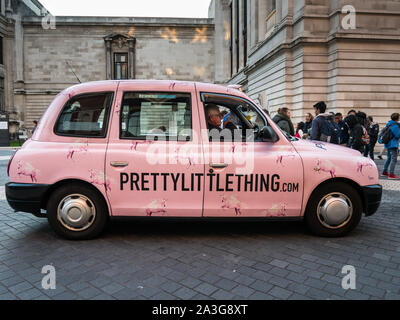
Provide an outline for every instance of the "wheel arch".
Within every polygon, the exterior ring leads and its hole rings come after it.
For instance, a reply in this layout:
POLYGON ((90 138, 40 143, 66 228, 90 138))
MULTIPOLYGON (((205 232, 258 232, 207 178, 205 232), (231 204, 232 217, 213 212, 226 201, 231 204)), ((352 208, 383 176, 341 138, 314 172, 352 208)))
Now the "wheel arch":
POLYGON ((48 190, 46 192, 41 201, 41 208, 46 210, 48 202, 52 193, 56 190, 62 186, 73 183, 74 184, 79 184, 83 186, 87 187, 96 192, 101 198, 104 202, 105 205, 107 209, 108 215, 111 216, 111 212, 109 204, 107 200, 101 191, 90 183, 86 181, 77 179, 65 179, 67 180, 62 180, 50 186, 48 190))
POLYGON ((324 181, 317 185, 311 193, 307 201, 307 203, 305 207, 304 214, 307 212, 310 201, 316 192, 322 187, 329 184, 337 182, 342 182, 347 184, 351 186, 356 190, 360 197, 362 204, 363 213, 364 212, 366 212, 366 201, 363 192, 362 188, 358 183, 353 180, 347 178, 339 177, 335 177, 337 178, 332 178, 324 181))

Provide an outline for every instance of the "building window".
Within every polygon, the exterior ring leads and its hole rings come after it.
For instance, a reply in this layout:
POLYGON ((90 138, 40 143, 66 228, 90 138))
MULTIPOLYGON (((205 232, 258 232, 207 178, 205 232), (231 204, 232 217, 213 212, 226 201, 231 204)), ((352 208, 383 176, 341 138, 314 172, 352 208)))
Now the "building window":
POLYGON ((3 37, 0 37, 0 64, 3 64, 3 37))
POLYGON ((128 79, 128 53, 115 53, 114 56, 114 79, 119 80, 124 79, 128 79))
POLYGON ((276 23, 276 0, 268 0, 268 4, 266 22, 266 38, 272 33, 275 27, 276 23))
POLYGON ((0 111, 4 111, 5 109, 5 103, 4 86, 4 78, 2 77, 0 77, 0 111))
POLYGON ((5 16, 5 0, 0 0, 0 14, 4 16, 5 16))

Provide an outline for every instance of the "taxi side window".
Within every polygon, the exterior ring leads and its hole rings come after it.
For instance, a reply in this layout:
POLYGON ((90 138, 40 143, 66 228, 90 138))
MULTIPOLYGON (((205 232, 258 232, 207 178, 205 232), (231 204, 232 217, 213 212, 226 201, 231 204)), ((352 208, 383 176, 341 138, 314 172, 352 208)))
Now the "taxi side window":
POLYGON ((174 139, 186 141, 191 140, 192 130, 192 118, 191 95, 186 93, 140 92, 129 92, 124 94, 120 115, 120 139, 142 139, 155 140, 159 138, 162 140, 169 140, 174 139))
POLYGON ((56 123, 54 132, 58 135, 67 136, 103 138, 106 136, 108 118, 113 98, 113 93, 95 93, 91 94, 85 94, 74 97, 67 102, 62 111, 56 123))
POLYGON ((207 128, 209 132, 209 138, 211 142, 223 141, 228 142, 241 140, 244 141, 262 141, 260 135, 260 130, 269 124, 257 109, 244 99, 238 97, 218 94, 207 93, 203 93, 201 97, 203 102, 207 128))

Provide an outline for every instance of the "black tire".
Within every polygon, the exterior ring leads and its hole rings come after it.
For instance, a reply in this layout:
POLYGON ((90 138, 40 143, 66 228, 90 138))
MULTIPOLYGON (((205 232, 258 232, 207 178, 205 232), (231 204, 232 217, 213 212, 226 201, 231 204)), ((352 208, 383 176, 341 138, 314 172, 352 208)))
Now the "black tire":
POLYGON ((308 203, 305 215, 305 221, 307 226, 313 234, 325 237, 339 237, 347 235, 350 232, 358 225, 361 219, 363 208, 362 202, 359 193, 350 185, 343 182, 332 182, 322 186, 315 191, 313 193, 308 203), (323 198, 332 193, 340 193, 346 196, 351 203, 353 208, 351 217, 341 225, 334 228, 329 228, 321 221, 324 217, 318 218, 318 205, 323 198))
POLYGON ((58 235, 70 240, 87 240, 92 239, 100 235, 105 228, 109 217, 107 205, 102 197, 95 190, 81 184, 74 183, 74 184, 63 185, 54 191, 50 197, 47 206, 47 215, 49 224, 58 235), (86 229, 81 231, 70 230, 59 220, 58 213, 58 208, 61 202, 67 197, 75 194, 79 194, 84 196, 90 200, 94 206, 95 210, 95 215, 91 222, 91 226, 86 229))

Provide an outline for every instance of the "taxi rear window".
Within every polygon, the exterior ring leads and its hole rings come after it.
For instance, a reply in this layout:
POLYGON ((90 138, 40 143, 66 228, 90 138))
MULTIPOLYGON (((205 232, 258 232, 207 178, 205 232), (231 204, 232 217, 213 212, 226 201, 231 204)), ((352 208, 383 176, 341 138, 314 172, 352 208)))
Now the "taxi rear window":
POLYGON ((106 134, 109 115, 113 99, 113 93, 92 93, 77 96, 70 99, 64 107, 56 123, 55 130, 54 130, 57 135, 65 136, 105 138, 106 134))
POLYGON ((124 94, 122 103, 120 119, 120 139, 141 139, 154 140, 155 138, 167 140, 175 139, 187 141, 191 139, 192 129, 192 115, 191 96, 189 93, 137 92, 128 92, 124 94))

